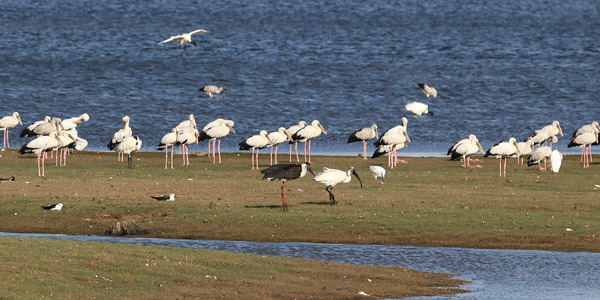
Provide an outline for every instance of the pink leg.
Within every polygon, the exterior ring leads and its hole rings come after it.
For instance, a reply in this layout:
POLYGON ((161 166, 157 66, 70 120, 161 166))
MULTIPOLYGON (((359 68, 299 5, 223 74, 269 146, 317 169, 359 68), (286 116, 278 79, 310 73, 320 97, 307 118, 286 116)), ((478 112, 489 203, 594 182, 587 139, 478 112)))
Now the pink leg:
POLYGON ((270 146, 270 166, 274 165, 273 164, 273 146, 270 146))
POLYGON ((275 146, 275 164, 279 163, 278 162, 278 157, 277 159, 278 155, 278 146, 279 145, 275 146))
POLYGON ((312 140, 309 140, 308 143, 308 162, 311 163, 311 144, 312 140))
POLYGON ((500 158, 499 164, 500 172, 499 176, 502 177, 502 158, 500 158))
POLYGON ((171 169, 174 169, 173 162, 174 150, 174 146, 172 146, 171 149, 171 169))
MULTIPOLYGON (((593 162, 591 148, 591 144, 588 145, 589 153, 589 161, 592 162, 593 162)), ((10 143, 9 146, 10 148, 10 143)))
POLYGON ((41 176, 41 167, 40 162, 42 153, 39 153, 37 156, 38 173, 38 176, 41 176))
MULTIPOLYGON (((304 142, 304 161, 307 161, 306 146, 307 148, 307 142, 304 142)), ((310 162, 310 158, 308 161, 309 162, 310 162)))
POLYGON ((42 176, 45 176, 45 159, 46 158, 42 157, 42 176))
POLYGON ((208 156, 210 159, 211 155, 211 140, 209 140, 208 143, 208 150, 207 154, 208 152, 208 156))
POLYGON ((218 143, 218 151, 219 161, 220 165, 222 163, 221 158, 220 144, 221 140, 219 138, 218 143))
POLYGON ((507 158, 504 158, 504 178, 506 175, 506 168, 507 158))
POLYGON ((251 156, 252 160, 252 168, 250 169, 254 170, 254 149, 253 147, 251 156))
POLYGON ((292 160, 292 144, 289 144, 289 161, 291 164, 292 160))
POLYGON ((213 163, 216 163, 216 154, 215 156, 216 152, 215 154, 216 148, 215 150, 216 146, 216 139, 213 139, 213 163))
POLYGON ((297 161, 298 163, 299 161, 298 148, 297 150, 298 146, 298 143, 297 142, 293 143, 295 144, 295 150, 297 161))
POLYGON ((165 147, 165 169, 169 168, 168 167, 168 157, 169 147, 167 147, 169 146, 165 147))
POLYGON ((258 157, 259 159, 259 150, 261 150, 257 148, 256 151, 256 167, 257 171, 259 167, 258 157))
POLYGON ((363 141, 363 156, 364 160, 367 160, 367 154, 366 150, 367 146, 367 141, 363 141))

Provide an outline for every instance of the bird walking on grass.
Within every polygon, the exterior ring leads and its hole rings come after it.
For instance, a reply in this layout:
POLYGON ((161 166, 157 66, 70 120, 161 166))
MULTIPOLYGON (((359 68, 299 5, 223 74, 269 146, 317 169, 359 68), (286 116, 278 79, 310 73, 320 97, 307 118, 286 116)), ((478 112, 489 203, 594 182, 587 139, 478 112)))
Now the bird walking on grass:
POLYGON ((287 211, 287 202, 285 197, 284 188, 287 182, 287 181, 303 177, 305 176, 307 172, 310 172, 314 178, 315 175, 311 168, 309 163, 304 163, 300 164, 278 164, 270 167, 260 171, 264 175, 262 179, 266 179, 269 181, 278 180, 282 180, 281 190, 282 204, 283 211, 287 211))
POLYGON ((363 156, 364 160, 367 160, 367 154, 366 150, 367 146, 367 141, 373 139, 379 139, 378 128, 376 124, 372 124, 370 127, 366 127, 358 130, 351 134, 348 139, 347 143, 351 143, 361 141, 363 144, 363 156))
POLYGON ((9 133, 9 129, 14 127, 18 125, 23 125, 20 115, 18 112, 14 112, 11 116, 6 116, 0 119, 0 130, 4 131, 3 148, 7 148, 6 147, 10 148, 9 133))
POLYGON ((335 198, 332 192, 333 187, 341 183, 347 183, 351 181, 351 176, 354 175, 360 183, 361 188, 362 190, 362 182, 359 176, 352 166, 348 171, 343 171, 324 167, 322 172, 316 174, 314 180, 322 183, 326 185, 326 190, 329 194, 330 201, 330 205, 336 204, 335 198))
POLYGON ((370 166, 370 169, 371 173, 375 179, 375 180, 379 180, 382 184, 384 183, 385 179, 386 170, 383 167, 379 166, 370 166))

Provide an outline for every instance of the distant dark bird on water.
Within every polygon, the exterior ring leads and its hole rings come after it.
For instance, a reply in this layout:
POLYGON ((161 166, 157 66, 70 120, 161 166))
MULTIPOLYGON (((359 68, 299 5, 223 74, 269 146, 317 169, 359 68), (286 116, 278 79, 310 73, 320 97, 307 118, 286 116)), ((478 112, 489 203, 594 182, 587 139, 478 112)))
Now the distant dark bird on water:
POLYGON ((418 83, 419 87, 421 87, 421 88, 427 97, 428 99, 430 96, 436 98, 437 96, 437 90, 431 86, 428 85, 423 83, 418 83))
POLYGON ((13 176, 9 178, 0 178, 0 182, 5 181, 15 181, 16 178, 17 177, 13 176))
POLYGON ((53 204, 46 206, 40 206, 45 210, 49 210, 58 211, 62 210, 63 206, 62 202, 57 204, 53 204))
POLYGON ((300 164, 278 164, 270 167, 260 171, 264 175, 262 179, 266 179, 269 181, 278 180, 282 180, 281 190, 282 202, 282 207, 284 211, 287 211, 287 204, 284 192, 284 188, 288 180, 291 180, 303 177, 306 175, 307 171, 311 173, 314 177, 315 175, 311 168, 309 163, 304 163, 300 164))

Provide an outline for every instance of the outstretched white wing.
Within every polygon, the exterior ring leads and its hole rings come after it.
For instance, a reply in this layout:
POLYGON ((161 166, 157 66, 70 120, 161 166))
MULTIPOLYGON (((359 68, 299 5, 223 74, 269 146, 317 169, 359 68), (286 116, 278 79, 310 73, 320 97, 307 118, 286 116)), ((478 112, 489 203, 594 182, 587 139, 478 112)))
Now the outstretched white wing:
POLYGON ((189 33, 191 35, 193 35, 199 33, 208 33, 209 31, 202 29, 197 29, 199 30, 195 30, 189 33))
POLYGON ((161 44, 170 42, 174 40, 182 38, 182 35, 179 35, 175 36, 171 36, 170 38, 160 42, 157 44, 161 44))

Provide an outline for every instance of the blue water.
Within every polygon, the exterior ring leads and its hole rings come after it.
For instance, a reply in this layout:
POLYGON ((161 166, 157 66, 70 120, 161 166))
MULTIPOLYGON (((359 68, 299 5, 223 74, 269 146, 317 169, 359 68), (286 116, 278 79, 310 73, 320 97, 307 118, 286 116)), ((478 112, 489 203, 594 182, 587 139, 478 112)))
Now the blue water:
MULTIPOLYGON (((461 278, 472 282, 462 287, 472 292, 451 297, 426 297, 413 299, 455 299, 459 300, 500 299, 600 299, 600 287, 598 283, 600 253, 538 251, 528 250, 500 250, 376 245, 358 245, 303 243, 298 242, 284 243, 168 239, 150 238, 116 238, 96 236, 73 236, 57 234, 29 234, 0 232, 0 237, 33 237, 80 241, 92 241, 157 246, 165 246, 222 250, 257 254, 307 258, 342 263, 405 267, 431 272, 458 274, 461 278)), ((372 292, 365 289, 366 294, 372 292)))
MULTIPOLYGON (((88 113, 92 119, 79 127, 79 134, 90 142, 88 150, 102 150, 120 125, 121 116, 130 115, 133 131, 143 139, 145 151, 153 151, 162 136, 193 112, 200 127, 218 117, 235 120, 238 134, 225 138, 221 147, 227 152, 235 152, 241 140, 262 130, 274 131, 281 126, 287 127, 301 120, 319 119, 330 134, 318 138, 313 145, 316 154, 359 154, 362 146, 346 144, 347 136, 355 130, 377 122, 382 131, 400 123, 401 116, 409 116, 409 133, 413 141, 401 154, 429 153, 442 154, 456 141, 475 132, 485 149, 512 136, 520 140, 554 120, 559 120, 567 136, 582 125, 598 119, 600 107, 597 103, 600 72, 600 2, 594 0, 572 1, 321 1, 202 1, 198 0, 78 1, 37 1, 5 0, 0 2, 0 115, 7 115, 18 110, 27 125, 48 115, 65 118, 88 113), (194 36, 201 49, 189 48, 189 56, 180 56, 176 44, 156 45, 170 36, 200 28, 211 30, 208 34, 194 36), (402 107, 412 101, 426 102, 435 113, 433 117, 413 117, 402 107), (227 88, 227 97, 210 99, 197 89, 206 84, 216 84, 227 88), (417 85, 423 81, 437 88, 439 95, 436 99, 426 98, 417 85)), ((27 139, 17 137, 19 128, 12 133, 14 147, 27 143, 27 139)), ((557 148, 566 153, 567 137, 558 142, 557 148)), ((206 145, 200 145, 191 151, 204 151, 206 145)))

